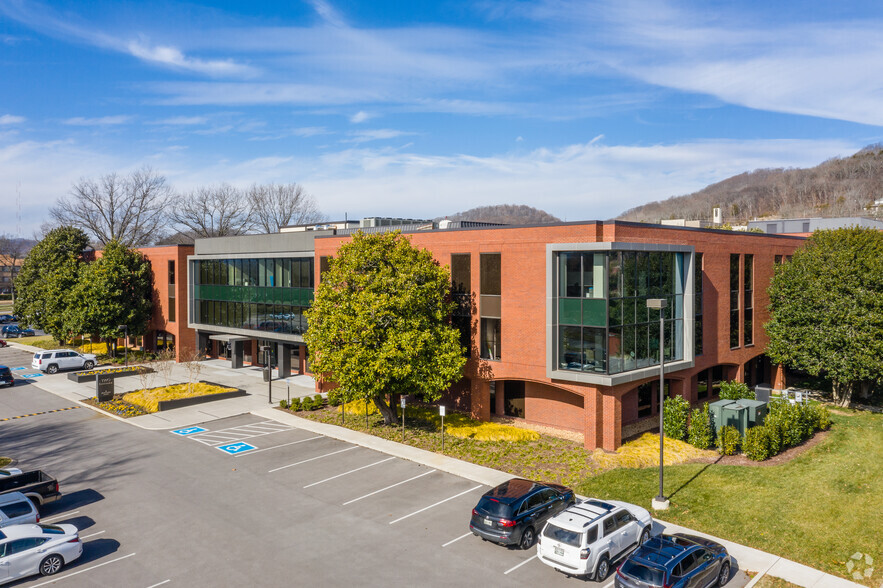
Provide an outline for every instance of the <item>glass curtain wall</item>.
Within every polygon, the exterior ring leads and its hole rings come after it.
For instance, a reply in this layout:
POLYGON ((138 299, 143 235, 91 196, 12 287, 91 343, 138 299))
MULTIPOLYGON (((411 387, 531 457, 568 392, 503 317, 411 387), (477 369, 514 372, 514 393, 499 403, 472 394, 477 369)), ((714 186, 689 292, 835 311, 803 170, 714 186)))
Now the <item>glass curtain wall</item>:
POLYGON ((480 300, 481 358, 499 361, 502 357, 501 340, 501 258, 499 253, 481 253, 480 258, 480 282, 481 296, 480 300))
POLYGON ((314 280, 314 258, 263 258, 259 259, 215 259, 191 261, 191 274, 194 278, 194 310, 197 324, 290 334, 302 334, 307 327, 304 311, 312 304, 314 280))
POLYGON ((664 311, 665 359, 671 361, 683 359, 683 329, 684 257, 683 253, 661 252, 614 251, 605 253, 589 252, 561 252, 556 257, 557 278, 556 282, 558 314, 557 360, 559 369, 574 371, 614 374, 656 365, 659 359, 659 316, 657 311, 647 310, 647 298, 667 298, 668 306, 664 311))
POLYGON ((729 340, 731 348, 736 348, 740 346, 739 317, 739 276, 740 254, 730 254, 730 329, 729 340))

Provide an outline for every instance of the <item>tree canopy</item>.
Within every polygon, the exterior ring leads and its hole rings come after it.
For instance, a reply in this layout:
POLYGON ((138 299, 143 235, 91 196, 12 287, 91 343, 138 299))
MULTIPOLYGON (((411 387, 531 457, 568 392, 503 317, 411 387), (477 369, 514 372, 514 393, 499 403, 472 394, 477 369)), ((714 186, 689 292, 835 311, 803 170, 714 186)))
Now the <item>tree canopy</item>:
POLYGON ((142 335, 146 332, 153 308, 152 300, 153 276, 150 263, 140 252, 134 251, 117 241, 112 241, 107 244, 100 258, 82 267, 80 277, 72 292, 72 297, 77 303, 69 305, 65 315, 67 324, 71 325, 75 332, 97 335, 109 343, 108 349, 113 350, 115 345, 109 344, 121 335, 119 325, 127 325, 128 335, 142 335))
POLYGON ((443 391, 460 377, 466 360, 457 329, 451 326, 450 319, 454 306, 450 296, 450 277, 448 271, 432 258, 428 251, 416 248, 397 232, 367 235, 360 232, 339 248, 337 256, 329 259, 328 270, 322 273, 313 304, 307 312, 309 327, 305 337, 311 353, 313 371, 324 381, 337 383, 346 401, 360 399, 373 400, 387 423, 395 422, 395 412, 383 397, 388 394, 415 394, 429 401, 437 400, 443 391))
POLYGON ((78 281, 83 258, 83 251, 88 245, 89 239, 82 230, 68 226, 52 229, 46 236, 34 246, 25 258, 16 281, 17 295, 14 306, 14 311, 25 323, 42 329, 60 341, 71 333, 70 325, 65 322, 64 312, 72 302, 71 293, 78 281))
POLYGON ((848 405, 855 390, 867 394, 872 385, 883 383, 883 232, 867 229, 851 228, 815 232, 804 247, 796 252, 791 261, 779 266, 769 289, 771 321, 765 325, 770 338, 767 354, 775 361, 815 376, 823 375, 832 381, 836 400, 843 405, 848 405))

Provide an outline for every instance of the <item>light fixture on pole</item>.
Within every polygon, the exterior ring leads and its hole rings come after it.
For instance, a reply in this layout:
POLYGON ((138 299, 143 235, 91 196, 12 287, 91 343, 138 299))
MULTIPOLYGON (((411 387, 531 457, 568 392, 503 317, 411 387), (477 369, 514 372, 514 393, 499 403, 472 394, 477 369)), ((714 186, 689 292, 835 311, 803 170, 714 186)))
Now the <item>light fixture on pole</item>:
POLYGON ((127 325, 119 325, 117 330, 124 331, 125 341, 124 345, 125 351, 125 366, 128 367, 128 329, 127 325))
POLYGON ((271 346, 261 346, 261 350, 264 354, 265 365, 264 370, 264 376, 268 384, 268 402, 272 405, 272 376, 271 353, 271 346))
POLYGON ((664 311, 668 305, 667 299, 662 298, 646 299, 646 305, 648 309, 654 309, 659 311, 659 323, 660 327, 659 336, 659 388, 658 392, 659 402, 659 437, 660 441, 659 452, 659 489, 658 494, 652 501, 652 508, 656 510, 665 510, 669 508, 671 502, 664 496, 663 489, 664 440, 664 318, 664 311))

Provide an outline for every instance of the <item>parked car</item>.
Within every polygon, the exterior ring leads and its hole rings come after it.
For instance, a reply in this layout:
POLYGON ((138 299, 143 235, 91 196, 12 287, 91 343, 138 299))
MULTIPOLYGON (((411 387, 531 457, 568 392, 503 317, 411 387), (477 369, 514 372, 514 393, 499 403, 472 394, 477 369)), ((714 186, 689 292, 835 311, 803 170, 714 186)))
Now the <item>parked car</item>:
POLYGON ((645 508, 623 502, 608 500, 587 499, 568 508, 547 522, 541 533, 537 547, 538 560, 568 575, 583 576, 602 582, 607 578, 614 563, 637 546, 646 542, 650 536, 653 518, 645 508))
MULTIPOLYGON (((25 495, 20 492, 11 492, 9 493, 0 495, 0 527, 16 524, 39 523, 39 515, 37 509, 31 501, 25 495)), ((0 578, 2 578, 2 572, 0 572, 0 578)))
POLYGON ((61 496, 57 480, 40 470, 32 470, 13 475, 0 477, 0 495, 12 492, 20 492, 29 498, 37 507, 58 500, 61 496))
POLYGON ((13 315, 9 314, 0 314, 0 323, 4 324, 12 322, 16 319, 13 315))
POLYGON ((4 384, 9 387, 14 386, 15 382, 11 371, 9 367, 0 365, 0 383, 4 384))
POLYGON ((617 571, 615 583, 616 588, 706 588, 712 586, 723 586, 730 580, 731 562, 725 547, 713 541, 701 537, 678 533, 673 535, 662 535, 652 538, 630 554, 617 571))
POLYGON ((92 354, 82 354, 75 351, 64 349, 51 350, 35 353, 32 360, 32 368, 52 374, 56 373, 61 369, 92 369, 96 363, 96 356, 92 354))
POLYGON ((574 503, 575 499, 573 491, 566 487, 555 484, 546 484, 529 480, 516 478, 503 483, 484 494, 472 512, 470 531, 483 539, 507 545, 517 545, 523 549, 528 549, 534 544, 537 530, 541 529, 546 520, 574 503))
POLYGON ((15 338, 36 336, 35 330, 28 328, 22 328, 17 325, 4 325, 0 330, 0 334, 8 338, 15 338))
POLYGON ((51 525, 45 524, 25 524, 6 527, 0 531, 0 584, 5 583, 38 573, 45 576, 54 574, 61 570, 63 566, 79 558, 84 550, 76 526, 68 524, 51 525))
POLYGON ((0 339, 0 348, 4 348, 8 346, 8 344, 6 340, 0 339))
POLYGON ((17 468, 8 467, 0 468, 0 477, 10 476, 15 475, 21 474, 23 471, 17 468))

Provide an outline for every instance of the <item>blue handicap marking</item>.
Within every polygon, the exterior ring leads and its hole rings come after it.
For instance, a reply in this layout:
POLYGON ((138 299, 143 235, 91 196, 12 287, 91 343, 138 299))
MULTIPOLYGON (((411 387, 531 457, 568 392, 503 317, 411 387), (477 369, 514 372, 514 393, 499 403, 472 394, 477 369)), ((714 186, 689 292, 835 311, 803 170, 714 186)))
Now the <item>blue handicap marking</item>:
POLYGON ((207 429, 200 427, 190 427, 186 428, 174 430, 170 431, 174 434, 183 436, 190 435, 196 433, 205 432, 207 429))
POLYGON ((236 443, 219 446, 216 448, 231 455, 239 454, 256 449, 256 447, 252 445, 245 443, 240 442, 236 443))
POLYGON ((10 369, 14 370, 12 371, 23 370, 28 369, 25 367, 15 367, 10 369))
POLYGON ((31 374, 22 374, 22 377, 27 378, 34 378, 43 376, 43 374, 41 373, 35 373, 31 374))

